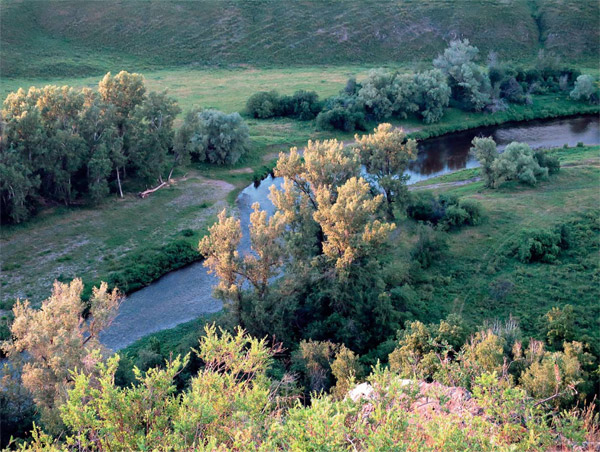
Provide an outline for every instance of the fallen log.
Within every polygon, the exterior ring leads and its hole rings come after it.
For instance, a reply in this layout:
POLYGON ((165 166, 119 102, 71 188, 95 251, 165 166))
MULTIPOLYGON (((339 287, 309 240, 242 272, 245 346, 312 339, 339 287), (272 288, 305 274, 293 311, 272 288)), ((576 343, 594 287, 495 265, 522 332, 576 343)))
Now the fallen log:
POLYGON ((161 182, 157 187, 150 189, 147 190, 139 193, 138 196, 141 198, 145 198, 149 196, 152 193, 167 185, 167 182, 161 182))

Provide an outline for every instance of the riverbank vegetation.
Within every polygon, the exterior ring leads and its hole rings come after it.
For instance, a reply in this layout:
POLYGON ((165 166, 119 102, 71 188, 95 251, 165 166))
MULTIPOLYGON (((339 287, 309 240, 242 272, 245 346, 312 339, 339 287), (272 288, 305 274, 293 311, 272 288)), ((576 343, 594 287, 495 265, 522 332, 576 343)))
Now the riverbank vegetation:
MULTIPOLYGON (((191 109, 175 134, 174 121, 181 110, 174 99, 163 93, 147 93, 142 76, 123 71, 113 77, 109 72, 99 84, 97 92, 87 88, 78 91, 69 86, 22 90, 9 94, 3 105, 4 124, 0 166, 3 182, 0 188, 2 222, 22 223, 44 203, 60 202, 68 205, 81 200, 97 205, 111 190, 123 197, 123 185, 127 176, 135 183, 158 184, 156 188, 142 192, 143 197, 168 184, 176 166, 187 165, 191 157, 195 161, 223 165, 233 165, 251 149, 249 129, 238 113, 227 114, 211 109, 191 109)), ((414 113, 428 124, 440 121, 452 99, 453 106, 467 112, 505 112, 510 104, 532 104, 532 94, 569 93, 572 99, 597 104, 597 83, 591 75, 582 76, 577 69, 563 66, 557 57, 540 52, 534 69, 514 68, 498 61, 497 56, 491 55, 485 70, 477 64, 479 50, 467 40, 453 41, 433 62, 434 69, 410 75, 380 69, 371 71, 361 83, 351 78, 339 95, 320 102, 317 92, 298 91, 291 96, 281 96, 275 91, 257 93, 248 99, 245 113, 254 118, 292 117, 299 121, 316 120, 318 127, 349 132, 365 128, 367 123, 393 117, 405 119, 414 113)), ((564 115, 564 109, 554 111, 545 106, 538 116, 564 115)), ((420 131, 419 138, 430 136, 441 131, 420 131)), ((451 130, 452 125, 446 124, 444 130, 451 130)))

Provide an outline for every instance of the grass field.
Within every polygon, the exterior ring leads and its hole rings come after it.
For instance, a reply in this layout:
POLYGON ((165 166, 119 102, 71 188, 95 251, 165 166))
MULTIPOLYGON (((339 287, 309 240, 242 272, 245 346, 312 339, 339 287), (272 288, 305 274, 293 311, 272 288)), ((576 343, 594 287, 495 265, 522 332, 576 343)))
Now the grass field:
POLYGON ((99 75, 108 70, 145 70, 176 66, 222 66, 235 65, 274 66, 340 64, 375 64, 429 60, 444 48, 448 40, 458 37, 468 38, 480 48, 483 58, 493 49, 502 57, 524 61, 532 59, 541 47, 556 52, 569 61, 594 61, 598 53, 598 3, 593 1, 566 2, 562 0, 431 0, 413 1, 347 0, 343 1, 221 0, 163 0, 143 1, 139 0, 88 2, 72 0, 6 0, 1 6, 2 50, 1 69, 3 77, 99 75))

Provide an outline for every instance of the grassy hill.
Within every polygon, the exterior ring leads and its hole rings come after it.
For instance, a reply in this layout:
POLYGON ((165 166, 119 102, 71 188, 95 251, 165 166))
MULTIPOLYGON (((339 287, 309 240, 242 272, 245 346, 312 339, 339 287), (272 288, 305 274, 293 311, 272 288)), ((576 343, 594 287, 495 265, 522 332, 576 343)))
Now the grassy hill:
POLYGON ((403 0, 396 1, 380 0, 218 0, 172 1, 161 0, 89 1, 66 0, 22 1, 8 0, 1 3, 1 75, 5 77, 40 77, 97 75, 112 69, 146 70, 179 65, 215 66, 245 64, 263 66, 334 64, 376 64, 429 60, 445 47, 447 41, 454 38, 469 38, 480 48, 484 56, 491 50, 497 50, 502 57, 529 61, 542 48, 554 51, 569 60, 580 62, 591 61, 598 56, 600 35, 598 29, 599 3, 594 0, 403 0))

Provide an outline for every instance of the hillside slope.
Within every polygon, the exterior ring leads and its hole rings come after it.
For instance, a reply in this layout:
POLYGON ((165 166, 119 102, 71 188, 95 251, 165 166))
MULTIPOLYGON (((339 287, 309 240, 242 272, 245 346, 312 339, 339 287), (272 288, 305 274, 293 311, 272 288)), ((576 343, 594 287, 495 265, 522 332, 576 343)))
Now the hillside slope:
POLYGON ((554 51, 569 60, 590 61, 597 57, 599 51, 598 2, 594 0, 339 0, 208 0, 186 1, 149 0, 101 1, 61 0, 8 0, 1 3, 1 74, 5 77, 75 76, 100 74, 109 69, 145 69, 181 65, 218 65, 247 64, 263 66, 276 65, 409 62, 432 58, 453 38, 469 38, 481 49, 484 56, 491 50, 498 50, 501 56, 524 60, 533 58, 541 47, 554 51))

